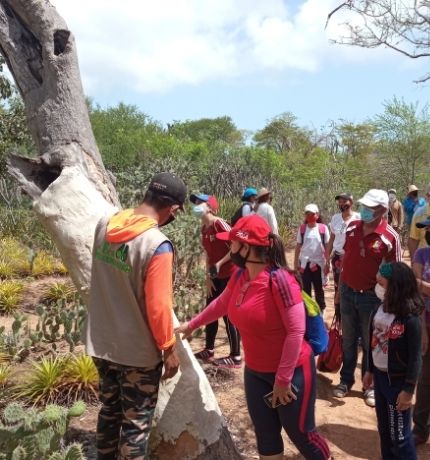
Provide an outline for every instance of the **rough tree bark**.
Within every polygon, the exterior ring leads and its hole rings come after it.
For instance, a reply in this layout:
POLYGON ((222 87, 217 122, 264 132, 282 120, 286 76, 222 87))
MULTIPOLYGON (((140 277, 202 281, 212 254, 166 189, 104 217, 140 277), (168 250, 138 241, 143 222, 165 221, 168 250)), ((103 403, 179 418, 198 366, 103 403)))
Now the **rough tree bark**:
MULTIPOLYGON (((47 0, 0 0, 0 51, 6 61, 25 104, 28 124, 39 153, 38 158, 30 159, 12 155, 9 160, 8 169, 32 200, 35 212, 55 241, 73 280, 85 297, 90 282, 92 240, 96 223, 103 214, 111 212, 120 205, 111 177, 104 167, 91 128, 81 82, 74 38, 64 21, 47 0)), ((174 379, 162 385, 155 419, 156 423, 151 442, 153 459, 240 459, 239 455, 233 443, 213 393, 204 373, 194 358, 187 344, 179 344, 182 371, 174 379)))

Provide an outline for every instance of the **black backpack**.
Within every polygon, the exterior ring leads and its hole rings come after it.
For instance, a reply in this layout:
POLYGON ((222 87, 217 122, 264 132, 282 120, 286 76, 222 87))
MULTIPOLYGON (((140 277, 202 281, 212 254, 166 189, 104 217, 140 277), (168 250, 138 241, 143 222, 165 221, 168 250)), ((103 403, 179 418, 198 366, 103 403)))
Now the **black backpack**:
POLYGON ((243 207, 249 203, 244 202, 236 211, 231 218, 231 221, 230 219, 231 226, 234 226, 238 220, 242 217, 243 207))

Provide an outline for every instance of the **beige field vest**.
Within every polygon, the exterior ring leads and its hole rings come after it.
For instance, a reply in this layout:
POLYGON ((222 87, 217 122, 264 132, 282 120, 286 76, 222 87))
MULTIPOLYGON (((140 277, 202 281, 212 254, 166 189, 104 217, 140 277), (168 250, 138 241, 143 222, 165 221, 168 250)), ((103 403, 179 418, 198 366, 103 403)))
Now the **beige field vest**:
POLYGON ((86 351, 89 355, 124 365, 136 367, 154 367, 161 361, 161 353, 156 345, 147 321, 145 300, 142 289, 145 275, 148 265, 156 249, 164 242, 169 241, 158 228, 151 228, 133 239, 124 243, 109 244, 105 241, 106 227, 110 217, 103 217, 96 227, 93 251, 93 260, 87 320, 83 332, 83 340, 86 346, 86 351))

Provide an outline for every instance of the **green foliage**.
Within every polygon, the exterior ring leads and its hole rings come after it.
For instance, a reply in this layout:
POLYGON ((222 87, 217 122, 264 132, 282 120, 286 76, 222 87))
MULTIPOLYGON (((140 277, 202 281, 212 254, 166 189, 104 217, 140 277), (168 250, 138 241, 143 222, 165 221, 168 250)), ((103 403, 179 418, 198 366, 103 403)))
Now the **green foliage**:
POLYGON ((86 406, 79 402, 69 409, 54 405, 49 405, 40 411, 34 408, 28 409, 17 403, 11 403, 6 407, 0 420, 0 459, 9 460, 21 459, 26 460, 58 459, 63 460, 85 460, 81 445, 74 444, 64 447, 63 438, 73 417, 81 416, 86 406))
POLYGON ((48 303, 55 302, 63 300, 69 302, 73 300, 76 294, 76 289, 72 283, 68 281, 59 281, 55 282, 46 288, 44 293, 42 297, 42 301, 48 303))
POLYGON ((42 276, 51 275, 64 272, 64 266, 47 251, 42 250, 37 252, 33 261, 32 272, 33 276, 42 276))
POLYGON ((257 131, 254 136, 254 140, 258 146, 275 152, 278 154, 285 154, 291 151, 299 151, 302 155, 306 156, 312 152, 314 146, 311 140, 311 133, 307 130, 297 125, 297 117, 290 112, 287 112, 275 117, 261 130, 257 131))
POLYGON ((29 249, 17 239, 10 237, 0 238, 0 278, 8 278, 27 275, 30 271, 30 260, 31 255, 29 249))
POLYGON ((4 387, 9 383, 10 376, 12 371, 12 367, 8 364, 0 364, 0 388, 3 392, 4 387))
POLYGON ((98 399, 98 390, 99 377, 97 369, 92 358, 84 353, 79 355, 72 355, 66 365, 64 380, 65 378, 64 388, 67 393, 66 400, 71 401, 82 400, 89 403, 95 403, 98 399))
POLYGON ((240 146, 243 142, 243 133, 238 130, 230 117, 224 116, 212 119, 206 118, 195 120, 188 120, 184 122, 175 121, 174 123, 168 125, 168 133, 173 135, 178 138, 184 140, 214 144, 215 143, 223 143, 232 146, 240 146))
POLYGON ((74 350, 75 346, 80 342, 81 331, 86 315, 86 310, 77 294, 69 301, 62 299, 47 305, 40 304, 35 308, 39 318, 35 331, 30 331, 29 336, 33 346, 43 340, 52 344, 54 351, 56 348, 56 342, 60 340, 64 340, 68 343, 70 353, 74 350))
POLYGON ((28 356, 31 345, 31 341, 28 336, 27 316, 18 313, 14 313, 14 320, 11 327, 11 331, 6 332, 4 326, 0 327, 0 353, 2 360, 13 361, 21 361, 28 356))
POLYGON ((5 314, 10 314, 16 311, 19 305, 23 288, 23 286, 21 282, 14 280, 4 280, 0 282, 0 313, 5 314))
POLYGON ((68 361, 68 357, 61 355, 44 357, 38 362, 34 360, 30 362, 30 368, 26 375, 26 377, 21 383, 16 386, 14 390, 16 398, 24 399, 29 401, 36 405, 44 405, 58 402, 62 402, 64 396, 62 390, 65 382, 64 378, 66 366, 68 361))
POLYGON ((149 138, 162 131, 161 127, 146 115, 138 110, 137 106, 132 106, 121 103, 116 107, 110 107, 104 110, 99 106, 94 107, 90 105, 90 118, 93 130, 106 167, 111 168, 117 171, 125 167, 137 164, 139 155, 143 153, 147 150, 147 143, 149 138))
POLYGON ((430 134, 430 113, 427 105, 419 109, 418 103, 410 104, 400 99, 394 98, 384 104, 384 112, 376 117, 374 121, 377 131, 377 155, 384 172, 384 182, 388 185, 395 185, 404 191, 408 184, 428 182, 429 166, 430 134))
POLYGON ((58 355, 46 357, 42 357, 40 361, 30 361, 30 367, 22 381, 13 388, 15 398, 19 399, 23 399, 35 405, 41 405, 55 403, 67 404, 80 400, 92 403, 97 402, 98 373, 91 357, 87 355, 83 354, 76 356, 71 354, 69 355, 58 355))

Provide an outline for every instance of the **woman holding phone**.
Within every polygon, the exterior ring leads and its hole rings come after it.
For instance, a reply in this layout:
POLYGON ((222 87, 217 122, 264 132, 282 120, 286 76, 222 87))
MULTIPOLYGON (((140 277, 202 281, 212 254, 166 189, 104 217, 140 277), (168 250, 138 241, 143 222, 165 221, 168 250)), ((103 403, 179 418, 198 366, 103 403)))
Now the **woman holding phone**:
POLYGON ((329 448, 324 438, 316 431, 315 422, 316 375, 314 357, 311 347, 304 338, 306 319, 300 284, 288 268, 282 241, 271 229, 264 219, 256 214, 239 219, 230 232, 217 233, 218 240, 231 241, 231 260, 237 267, 230 279, 224 292, 203 311, 189 322, 182 325, 177 331, 189 336, 193 330, 211 322, 226 314, 240 332, 245 353, 245 392, 249 413, 254 425, 260 460, 282 460, 284 448, 281 432, 283 428, 305 459, 324 460, 330 458, 329 448))

